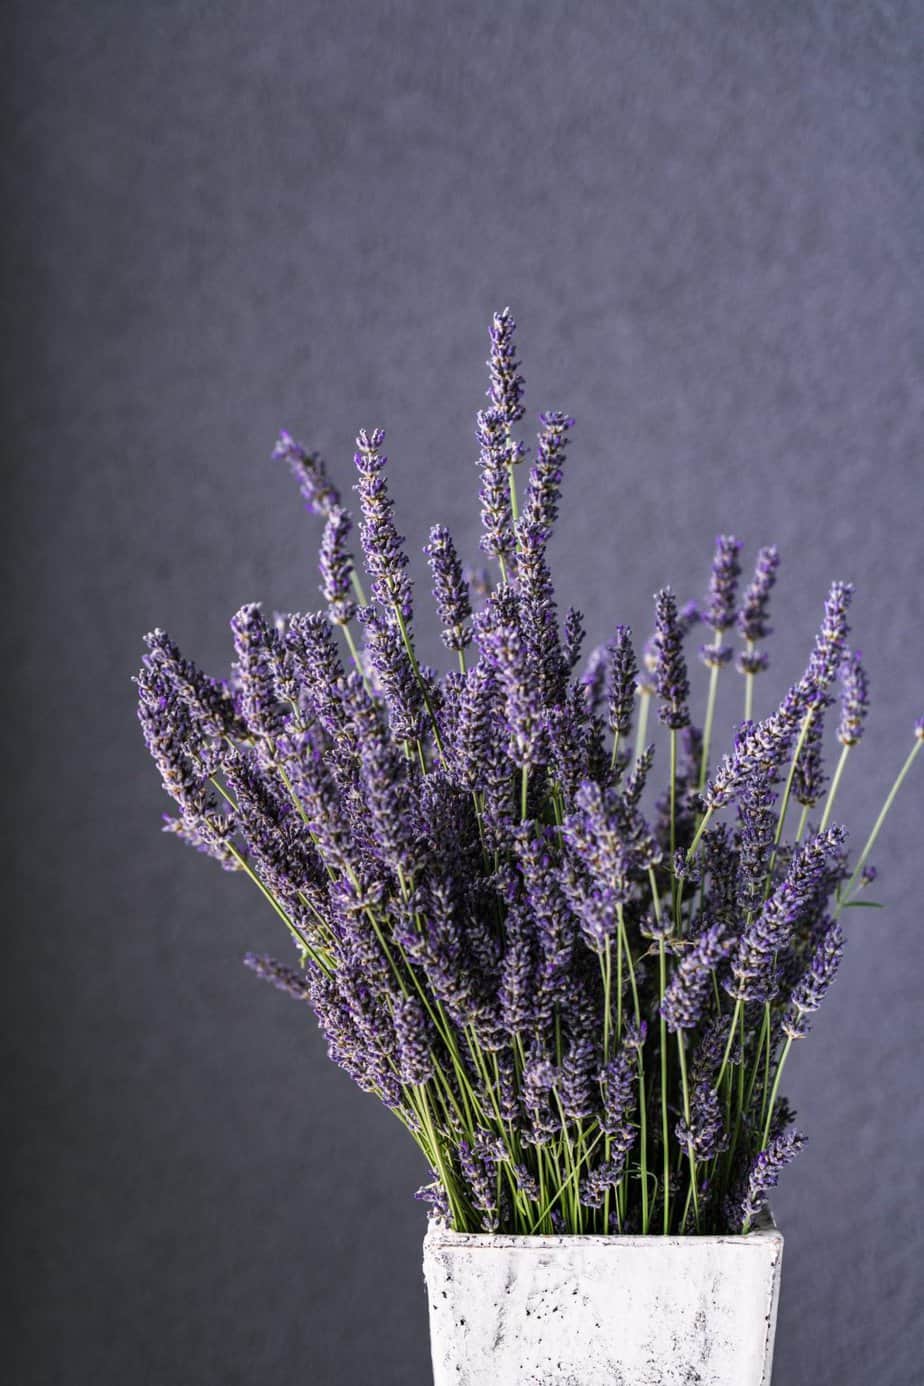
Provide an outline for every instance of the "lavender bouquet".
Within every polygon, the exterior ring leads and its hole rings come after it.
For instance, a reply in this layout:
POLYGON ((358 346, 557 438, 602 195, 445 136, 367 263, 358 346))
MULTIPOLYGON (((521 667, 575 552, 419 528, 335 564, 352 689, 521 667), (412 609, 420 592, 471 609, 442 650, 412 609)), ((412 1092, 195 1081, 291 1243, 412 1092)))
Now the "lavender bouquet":
POLYGON ((776 549, 764 548, 742 593, 738 540, 718 538, 705 604, 680 607, 667 587, 655 595, 654 630, 639 660, 624 625, 582 665, 582 616, 571 609, 560 622, 547 557, 573 420, 560 412, 543 414, 527 486, 518 499, 517 474, 527 451, 513 432, 525 412, 511 315, 495 314, 491 334, 489 407, 476 416, 483 549, 492 571, 465 572, 446 528, 434 527, 426 547, 443 639, 455 667, 442 674, 421 664, 414 641, 412 587, 387 488, 382 431, 360 432, 355 458, 364 580, 349 549, 353 522, 321 459, 282 434, 274 455, 292 468, 309 509, 324 520, 319 561, 325 612, 267 617, 252 603, 231 619, 235 659, 227 682, 202 674, 159 629, 149 636, 138 684, 143 735, 178 811, 166 829, 254 883, 298 948, 291 965, 251 955, 247 965, 314 1011, 334 1062, 391 1108, 423 1151, 432 1179, 419 1194, 458 1231, 746 1233, 779 1175, 804 1143, 779 1088, 787 1059, 834 980, 845 943, 841 917, 875 876, 867 860, 896 793, 924 739, 924 721, 866 844, 851 864, 844 828, 832 818, 837 789, 867 717, 867 676, 848 642, 849 584, 832 585, 805 673, 766 720, 751 721, 753 681, 767 669, 768 607, 779 564, 776 549), (729 753, 714 761, 712 737, 718 678, 741 678, 743 718, 729 753), (709 629, 698 656, 708 673, 703 726, 694 725, 685 643, 700 622, 709 629), (836 715, 841 753, 827 791, 822 759, 825 723, 836 715), (652 773, 663 761, 667 784, 657 797, 652 773), (659 750, 647 737, 654 721, 663 728, 659 750))

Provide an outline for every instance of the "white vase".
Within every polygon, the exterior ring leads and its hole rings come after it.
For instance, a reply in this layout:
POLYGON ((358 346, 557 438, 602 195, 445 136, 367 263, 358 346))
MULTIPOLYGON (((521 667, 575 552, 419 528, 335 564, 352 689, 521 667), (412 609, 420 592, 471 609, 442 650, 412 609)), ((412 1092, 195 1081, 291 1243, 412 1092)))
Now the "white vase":
POLYGON ((424 1273, 428 1291, 434 1386, 770 1386, 783 1240, 769 1217, 744 1236, 520 1236, 456 1233, 433 1219, 424 1240, 424 1273))

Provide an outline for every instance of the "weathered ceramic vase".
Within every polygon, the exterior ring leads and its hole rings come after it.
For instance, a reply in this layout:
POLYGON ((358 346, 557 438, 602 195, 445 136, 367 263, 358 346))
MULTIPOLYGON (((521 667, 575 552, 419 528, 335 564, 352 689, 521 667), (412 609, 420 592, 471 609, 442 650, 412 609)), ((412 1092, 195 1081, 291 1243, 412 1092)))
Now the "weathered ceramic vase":
POLYGON ((434 1386, 770 1386, 783 1240, 768 1217, 746 1236, 667 1237, 613 1236, 514 1236, 455 1233, 436 1220, 430 1223, 424 1242, 424 1273, 428 1291, 434 1386))

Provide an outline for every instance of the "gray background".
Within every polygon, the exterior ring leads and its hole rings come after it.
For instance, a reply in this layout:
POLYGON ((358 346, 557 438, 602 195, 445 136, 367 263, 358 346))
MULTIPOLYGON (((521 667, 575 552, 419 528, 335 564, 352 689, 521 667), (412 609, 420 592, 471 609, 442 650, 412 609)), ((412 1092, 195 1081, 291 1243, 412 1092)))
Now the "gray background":
MULTIPOLYGON (((347 486, 356 427, 385 424, 403 526, 416 553, 438 518, 470 553, 478 543, 472 417, 483 398, 488 314, 509 301, 519 321, 530 409, 566 406, 578 419, 556 555, 563 601, 580 600, 597 640, 621 618, 644 634, 656 585, 699 596, 717 528, 784 548, 774 664, 759 710, 797 673, 830 577, 856 581, 855 625, 872 674, 876 708, 842 805, 864 832, 909 740, 922 697, 921 489, 924 182, 924 7, 909 3, 491 4, 30 2, 5 27, 4 261, 5 626, 7 877, 4 1198, 12 1239, 3 1380, 24 1383, 425 1384, 428 1374, 417 1157, 397 1124, 330 1066, 305 1014, 243 971, 241 953, 287 946, 248 889, 156 831, 165 802, 136 730, 131 682, 143 631, 158 623, 216 672, 229 658, 228 615, 247 598, 280 608, 315 604, 314 527, 269 451, 281 425, 322 449, 347 486)), ((776 1200, 787 1245, 776 1379, 780 1386, 910 1386, 921 1380, 922 971, 924 942, 916 884, 924 778, 916 776, 877 856, 888 913, 854 912, 844 973, 788 1084, 812 1142, 776 1200)))

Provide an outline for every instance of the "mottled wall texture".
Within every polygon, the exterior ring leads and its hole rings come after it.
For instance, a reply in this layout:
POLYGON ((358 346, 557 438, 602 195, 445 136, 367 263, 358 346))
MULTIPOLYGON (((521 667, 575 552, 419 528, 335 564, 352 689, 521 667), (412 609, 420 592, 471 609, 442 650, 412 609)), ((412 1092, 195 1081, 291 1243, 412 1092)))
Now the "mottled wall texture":
MULTIPOLYGON (((3 1077, 10 1106, 3 1145, 9 1269, 2 1379, 17 1386, 147 1383, 157 1386, 425 1386, 428 1371, 417 1157, 397 1123, 332 1067, 306 1014, 241 968, 243 951, 285 949, 272 916, 242 883, 157 833, 164 801, 136 729, 131 681, 144 631, 159 623, 216 672, 229 659, 228 615, 248 598, 282 609, 315 604, 314 526, 269 452, 280 425, 322 450, 345 480, 357 427, 385 425, 403 528, 417 553, 433 520, 446 521, 469 552, 477 546, 473 414, 483 401, 489 312, 510 302, 519 322, 530 411, 561 406, 578 417, 556 555, 563 602, 581 601, 596 640, 621 619, 646 632, 652 591, 669 580, 684 597, 701 593, 716 530, 782 547, 774 683, 795 677, 831 577, 856 581, 855 630, 871 671, 876 706, 842 803, 864 831, 921 714, 924 608, 921 537, 924 322, 924 8, 912 0, 509 1, 465 4, 296 0, 19 0, 4 24, 3 167, 5 693, 6 913, 3 1077)), ((844 971, 788 1084, 811 1143, 776 1200, 787 1243, 776 1380, 780 1386, 912 1386, 921 1379, 920 1265, 924 1262, 920 858, 924 776, 917 776, 876 856, 887 912, 855 911, 844 971)))

